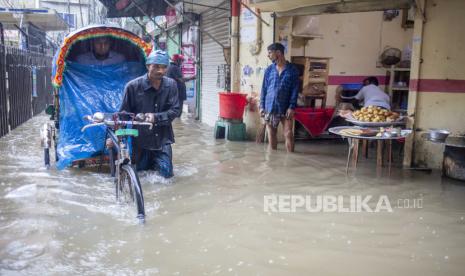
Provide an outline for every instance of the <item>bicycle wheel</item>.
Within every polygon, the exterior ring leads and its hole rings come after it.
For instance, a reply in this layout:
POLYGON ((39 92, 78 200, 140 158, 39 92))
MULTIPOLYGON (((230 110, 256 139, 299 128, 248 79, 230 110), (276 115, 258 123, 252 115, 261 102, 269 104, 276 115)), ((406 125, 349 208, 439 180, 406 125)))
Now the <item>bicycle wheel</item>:
POLYGON ((120 169, 116 192, 117 192, 117 198, 132 207, 137 211, 137 218, 143 221, 145 218, 145 212, 143 195, 142 190, 139 179, 132 165, 123 165, 120 169))

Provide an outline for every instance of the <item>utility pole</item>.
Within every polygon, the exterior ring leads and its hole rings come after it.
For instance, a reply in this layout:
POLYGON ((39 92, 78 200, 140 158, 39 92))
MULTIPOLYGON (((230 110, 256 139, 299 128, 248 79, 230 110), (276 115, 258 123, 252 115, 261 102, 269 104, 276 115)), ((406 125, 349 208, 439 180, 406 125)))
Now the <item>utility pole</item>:
POLYGON ((68 16, 67 15, 68 19, 68 33, 70 30, 70 23, 69 25, 70 21, 71 11, 70 4, 70 0, 66 1, 68 2, 67 10, 68 16))
POLYGON ((88 10, 88 15, 87 20, 88 18, 87 22, 87 26, 88 25, 92 24, 90 23, 91 21, 90 15, 90 11, 94 9, 92 9, 91 0, 86 1, 88 2, 87 9, 88 9, 87 12, 88 10))
POLYGON ((84 27, 83 19, 83 15, 82 8, 81 0, 78 0, 79 7, 81 20, 81 28, 84 27))

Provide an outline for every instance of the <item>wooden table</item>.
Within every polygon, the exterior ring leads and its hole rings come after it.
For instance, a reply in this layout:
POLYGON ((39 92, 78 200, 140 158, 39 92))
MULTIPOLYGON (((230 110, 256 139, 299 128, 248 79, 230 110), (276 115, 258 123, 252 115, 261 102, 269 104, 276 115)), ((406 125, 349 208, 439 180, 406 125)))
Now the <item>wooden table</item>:
POLYGON ((362 141, 363 146, 362 154, 367 157, 367 146, 369 141, 376 141, 377 145, 377 168, 381 168, 383 165, 383 147, 386 146, 388 153, 388 164, 389 176, 391 172, 392 162, 392 140, 397 140, 405 137, 409 135, 408 134, 400 136, 391 137, 383 136, 365 137, 361 136, 349 135, 344 133, 340 133, 341 130, 350 128, 352 129, 358 127, 348 126, 342 126, 338 127, 329 128, 329 132, 333 133, 342 137, 348 139, 349 148, 348 153, 346 165, 346 175, 349 170, 350 160, 352 155, 353 161, 353 165, 355 169, 358 161, 359 149, 360 141, 362 141))
POLYGON ((321 104, 320 106, 321 108, 325 108, 326 106, 326 94, 321 94, 319 95, 308 95, 304 96, 305 98, 305 102, 306 106, 309 106, 314 108, 316 105, 316 100, 321 100, 321 104))
MULTIPOLYGON (((376 161, 377 168, 381 168, 383 166, 384 154, 384 147, 387 147, 388 154, 387 159, 388 159, 388 163, 389 175, 391 171, 392 159, 392 139, 399 139, 397 137, 390 139, 376 139, 377 148, 376 153, 376 161)), ((362 142, 362 155, 367 157, 368 153, 368 142, 375 139, 368 139, 374 137, 367 137, 353 138, 345 137, 350 140, 349 143, 349 152, 352 148, 353 161, 353 165, 355 169, 356 168, 358 161, 360 142, 362 142)), ((348 164, 345 172, 348 173, 348 164)), ((350 159, 350 151, 349 153, 348 159, 350 159)))

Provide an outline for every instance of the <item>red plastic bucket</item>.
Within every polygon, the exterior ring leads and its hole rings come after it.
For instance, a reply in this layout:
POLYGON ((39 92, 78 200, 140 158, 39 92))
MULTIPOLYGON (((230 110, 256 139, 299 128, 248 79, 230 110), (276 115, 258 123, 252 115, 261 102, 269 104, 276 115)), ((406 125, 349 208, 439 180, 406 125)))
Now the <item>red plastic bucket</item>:
POLYGON ((222 92, 219 92, 220 113, 219 116, 225 119, 242 119, 245 107, 247 103, 247 94, 222 92))

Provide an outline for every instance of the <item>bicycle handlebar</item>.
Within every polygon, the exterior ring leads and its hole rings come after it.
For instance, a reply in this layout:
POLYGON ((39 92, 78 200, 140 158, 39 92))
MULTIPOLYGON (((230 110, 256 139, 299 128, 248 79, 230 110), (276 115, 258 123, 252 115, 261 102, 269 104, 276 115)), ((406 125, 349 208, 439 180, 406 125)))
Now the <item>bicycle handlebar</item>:
POLYGON ((149 129, 152 129, 153 125, 153 124, 148 122, 130 121, 121 121, 119 120, 115 121, 111 120, 109 120, 102 122, 98 123, 94 123, 86 125, 83 128, 82 126, 81 132, 83 132, 88 128, 103 125, 111 126, 118 125, 126 125, 130 124, 135 125, 145 125, 150 126, 149 129))

